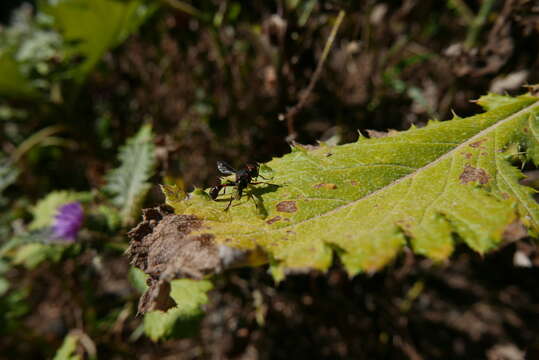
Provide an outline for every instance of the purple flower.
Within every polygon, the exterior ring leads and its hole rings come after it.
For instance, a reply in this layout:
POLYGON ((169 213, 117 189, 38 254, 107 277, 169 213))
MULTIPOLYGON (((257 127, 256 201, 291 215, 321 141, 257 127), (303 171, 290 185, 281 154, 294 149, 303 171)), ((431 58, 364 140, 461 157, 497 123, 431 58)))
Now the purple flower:
POLYGON ((78 202, 72 202, 67 204, 66 204, 59 207, 52 226, 53 235, 57 238, 61 238, 70 242, 74 242, 82 224, 84 215, 82 205, 78 202))

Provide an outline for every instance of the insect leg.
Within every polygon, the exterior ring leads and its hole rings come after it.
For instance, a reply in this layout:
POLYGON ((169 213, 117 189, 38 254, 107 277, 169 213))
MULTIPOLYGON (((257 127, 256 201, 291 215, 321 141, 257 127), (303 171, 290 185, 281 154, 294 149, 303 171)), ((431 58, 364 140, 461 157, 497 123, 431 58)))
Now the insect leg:
POLYGON ((250 192, 248 192, 248 196, 251 201, 255 204, 255 208, 259 211, 260 211, 259 205, 257 200, 254 195, 250 192))
POLYGON ((210 197, 214 200, 218 197, 220 192, 224 189, 229 186, 233 186, 237 185, 233 182, 232 181, 228 181, 228 182, 224 184, 220 184, 213 186, 210 190, 210 197))
POLYGON ((227 206, 224 210, 224 211, 228 211, 232 203, 232 202, 234 199, 235 198, 231 197, 227 206))
POLYGON ((209 194, 212 200, 216 200, 216 199, 219 195, 220 192, 223 187, 220 183, 219 185, 214 186, 210 189, 209 194))
POLYGON ((237 188, 237 191, 235 197, 236 200, 240 200, 242 196, 243 190, 245 186, 243 184, 239 184, 237 188))

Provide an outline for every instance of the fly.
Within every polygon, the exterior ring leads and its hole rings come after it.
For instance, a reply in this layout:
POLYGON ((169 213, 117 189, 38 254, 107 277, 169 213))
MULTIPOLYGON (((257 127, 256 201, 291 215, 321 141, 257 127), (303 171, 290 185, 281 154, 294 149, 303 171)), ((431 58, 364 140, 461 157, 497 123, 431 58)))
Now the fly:
POLYGON ((226 163, 221 161, 217 161, 217 169, 224 175, 230 176, 231 175, 235 175, 235 181, 228 180, 224 183, 219 184, 212 187, 209 192, 211 199, 216 200, 220 192, 227 187, 235 187, 235 193, 233 197, 231 197, 225 211, 228 211, 233 200, 240 200, 244 189, 246 189, 248 185, 264 184, 273 185, 266 182, 261 182, 253 181, 260 177, 263 179, 268 180, 259 174, 259 165, 255 163, 247 163, 242 169, 238 170, 235 169, 226 163))

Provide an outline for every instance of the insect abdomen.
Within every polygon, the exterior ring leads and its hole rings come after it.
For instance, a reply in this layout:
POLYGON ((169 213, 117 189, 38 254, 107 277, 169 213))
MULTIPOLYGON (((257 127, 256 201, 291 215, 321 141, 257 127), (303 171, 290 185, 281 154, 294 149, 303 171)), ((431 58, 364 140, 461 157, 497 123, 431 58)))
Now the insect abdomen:
POLYGON ((219 186, 215 186, 210 189, 210 196, 212 200, 215 200, 217 197, 221 188, 219 186))

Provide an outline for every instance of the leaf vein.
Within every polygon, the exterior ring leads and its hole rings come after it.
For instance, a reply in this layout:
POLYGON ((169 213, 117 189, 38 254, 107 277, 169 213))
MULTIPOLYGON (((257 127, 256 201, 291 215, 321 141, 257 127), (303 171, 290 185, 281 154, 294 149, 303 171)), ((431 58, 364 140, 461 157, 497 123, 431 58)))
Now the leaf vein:
MULTIPOLYGON (((274 230, 275 231, 283 231, 287 229, 296 227, 307 222, 313 221, 319 218, 328 216, 344 209, 355 205, 359 202, 374 196, 407 180, 410 178, 414 178, 420 172, 435 166, 450 157, 455 155, 460 150, 481 138, 485 135, 497 129, 502 125, 515 119, 522 115, 539 108, 539 101, 535 101, 514 113, 485 128, 459 145, 422 167, 394 181, 383 187, 363 196, 363 197, 352 201, 330 210, 326 212, 298 222, 289 225, 285 227, 274 230)), ((265 230, 263 231, 256 231, 248 233, 238 234, 236 236, 250 236, 262 233, 266 233, 270 231, 265 230)))

